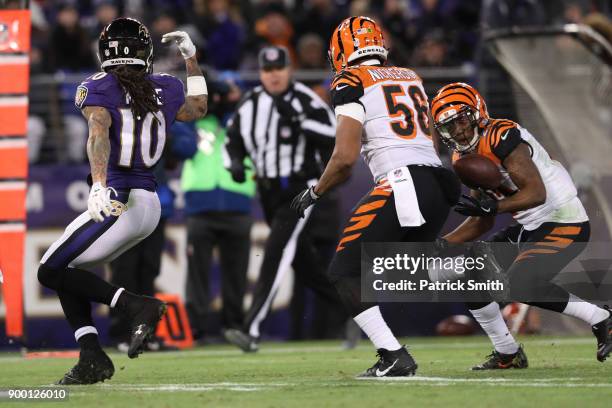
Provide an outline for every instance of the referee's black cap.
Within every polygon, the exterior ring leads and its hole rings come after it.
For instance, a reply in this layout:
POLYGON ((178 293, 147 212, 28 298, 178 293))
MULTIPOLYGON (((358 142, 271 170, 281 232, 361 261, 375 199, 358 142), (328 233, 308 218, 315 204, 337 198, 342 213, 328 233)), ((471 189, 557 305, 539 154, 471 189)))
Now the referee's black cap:
POLYGON ((260 50, 258 57, 258 63, 260 69, 270 69, 277 68, 281 69, 286 67, 290 65, 289 53, 286 47, 280 46, 268 46, 260 50))

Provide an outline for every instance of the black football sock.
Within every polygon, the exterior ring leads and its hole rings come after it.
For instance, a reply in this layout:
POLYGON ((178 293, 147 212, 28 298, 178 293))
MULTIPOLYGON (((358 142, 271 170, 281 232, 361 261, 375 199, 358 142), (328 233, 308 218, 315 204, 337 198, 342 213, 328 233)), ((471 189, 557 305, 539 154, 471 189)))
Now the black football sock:
POLYGON ((83 327, 90 326, 94 327, 94 325, 91 315, 91 304, 87 299, 73 294, 72 293, 60 290, 58 292, 58 296, 65 315, 73 331, 75 331, 83 327))
POLYGON ((360 278, 346 277, 340 277, 334 284, 343 305, 352 318, 371 308, 377 306, 377 303, 367 302, 361 302, 361 287, 360 278))
POLYGON ((78 340, 79 345, 81 350, 90 351, 95 351, 102 350, 98 339, 98 335, 94 333, 89 333, 81 336, 78 340))
POLYGON ((110 305, 115 294, 119 288, 107 282, 95 274, 86 270, 74 268, 66 268, 62 277, 60 290, 73 294, 91 301, 110 305))
POLYGON ((101 349, 98 339, 97 331, 94 325, 91 314, 91 303, 86 299, 64 291, 59 291, 58 296, 65 315, 75 334, 75 337, 82 350, 94 350, 101 349))

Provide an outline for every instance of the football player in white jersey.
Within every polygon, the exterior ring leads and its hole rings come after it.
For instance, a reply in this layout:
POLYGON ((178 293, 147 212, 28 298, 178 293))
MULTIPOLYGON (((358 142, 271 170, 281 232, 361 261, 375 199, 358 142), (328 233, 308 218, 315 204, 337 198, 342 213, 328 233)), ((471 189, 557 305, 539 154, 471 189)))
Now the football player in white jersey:
POLYGON ((355 207, 347 223, 329 270, 329 277, 354 320, 368 336, 378 351, 378 361, 360 376, 368 377, 408 376, 414 374, 417 364, 405 348, 401 346, 383 319, 377 303, 361 301, 361 242, 426 242, 434 240, 445 222, 451 207, 458 202, 459 184, 453 173, 443 168, 431 138, 428 103, 421 80, 415 72, 407 68, 385 66, 388 52, 380 28, 372 19, 365 17, 350 17, 343 21, 334 32, 330 42, 329 57, 335 76, 331 86, 331 97, 337 119, 336 142, 333 154, 317 185, 297 195, 291 206, 301 214, 322 195, 347 179, 360 151, 374 178, 374 185, 355 207))
MULTIPOLYGON (((603 362, 612 350, 612 318, 609 310, 584 301, 550 281, 573 259, 581 253, 589 240, 590 230, 589 219, 568 173, 560 163, 551 159, 547 152, 528 131, 510 120, 490 118, 484 100, 477 90, 465 83, 453 83, 442 87, 432 101, 431 111, 435 127, 442 141, 454 151, 454 160, 467 153, 477 153, 491 159, 502 173, 503 181, 498 191, 474 191, 455 207, 456 211, 468 217, 460 226, 443 238, 452 244, 473 241, 493 227, 495 215, 501 213, 511 213, 516 222, 493 237, 491 242, 515 242, 509 254, 506 246, 499 256, 510 283, 510 296, 515 300, 576 317, 590 324, 597 341, 596 359, 603 362)), ((492 300, 468 304, 470 311, 488 335, 494 346, 494 350, 484 363, 474 366, 473 370, 519 368, 526 368, 528 364, 525 353, 510 333, 504 321, 498 304, 492 300)))

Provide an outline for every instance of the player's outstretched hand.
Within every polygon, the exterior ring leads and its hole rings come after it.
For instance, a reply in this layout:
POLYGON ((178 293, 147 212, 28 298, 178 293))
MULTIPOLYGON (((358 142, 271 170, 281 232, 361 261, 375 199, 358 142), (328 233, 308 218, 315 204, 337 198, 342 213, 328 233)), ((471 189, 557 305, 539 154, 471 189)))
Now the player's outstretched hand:
POLYGON ((97 182, 92 185, 88 201, 88 213, 95 222, 100 222, 104 221, 104 216, 109 216, 112 210, 112 206, 108 189, 106 187, 102 186, 100 182, 97 182))
POLYGON ((468 216, 493 216, 497 214, 498 206, 497 201, 493 198, 483 193, 479 199, 464 194, 461 196, 465 199, 458 203, 453 209, 458 213, 468 216))
POLYGON ((314 186, 303 191, 294 197, 291 203, 290 207, 297 212, 300 218, 304 217, 305 210, 316 202, 319 198, 321 197, 314 192, 314 186))
POLYGON ((175 41, 184 59, 192 58, 196 53, 196 48, 191 39, 187 33, 183 31, 175 31, 173 32, 167 33, 162 36, 162 43, 170 42, 171 41, 175 41))

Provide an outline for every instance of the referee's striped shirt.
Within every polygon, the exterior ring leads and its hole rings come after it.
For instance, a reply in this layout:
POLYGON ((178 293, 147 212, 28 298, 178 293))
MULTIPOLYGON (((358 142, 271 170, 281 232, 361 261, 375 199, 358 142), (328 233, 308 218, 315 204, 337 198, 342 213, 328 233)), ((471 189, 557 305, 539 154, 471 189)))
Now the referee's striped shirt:
POLYGON ((292 82, 287 92, 282 96, 286 102, 290 103, 297 115, 289 117, 284 112, 279 112, 272 96, 265 91, 262 86, 258 86, 244 96, 228 125, 226 150, 232 161, 237 160, 242 161, 248 154, 254 165, 258 178, 283 178, 287 177, 308 178, 319 177, 333 149, 336 123, 334 115, 328 106, 318 95, 305 85, 299 82, 292 82))

